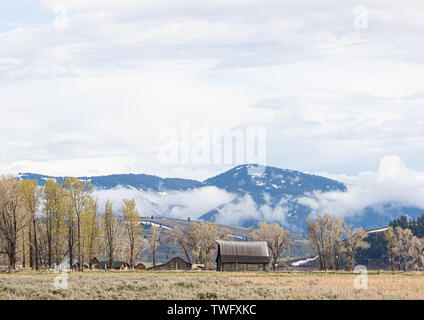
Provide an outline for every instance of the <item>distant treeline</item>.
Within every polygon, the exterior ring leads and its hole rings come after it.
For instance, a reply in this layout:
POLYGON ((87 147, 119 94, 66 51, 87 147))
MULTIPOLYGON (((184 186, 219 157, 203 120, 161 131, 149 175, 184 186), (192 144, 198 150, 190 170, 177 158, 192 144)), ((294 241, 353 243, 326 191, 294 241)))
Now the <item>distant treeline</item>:
MULTIPOLYGON (((376 233, 371 233, 364 240, 370 244, 369 248, 358 250, 356 257, 357 262, 365 264, 372 263, 376 267, 380 266, 383 267, 391 263, 389 262, 390 253, 388 247, 388 242, 386 232, 374 232, 376 233)), ((424 238, 424 214, 416 219, 410 219, 406 216, 402 216, 393 220, 389 224, 395 231, 397 226, 405 230, 407 229, 411 230, 413 236, 420 238, 424 238)))

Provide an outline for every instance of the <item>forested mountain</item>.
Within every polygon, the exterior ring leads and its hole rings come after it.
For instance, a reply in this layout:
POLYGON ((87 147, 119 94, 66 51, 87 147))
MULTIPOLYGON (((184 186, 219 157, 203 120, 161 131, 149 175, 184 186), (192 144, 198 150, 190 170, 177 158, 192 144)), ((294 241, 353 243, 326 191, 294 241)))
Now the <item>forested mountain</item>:
MULTIPOLYGON (((140 210, 144 216, 155 216, 172 217, 186 219, 190 217, 197 220, 236 225, 245 227, 254 226, 260 221, 276 222, 297 233, 306 233, 305 218, 311 214, 311 208, 302 201, 305 197, 315 199, 316 195, 329 192, 338 192, 342 194, 348 191, 348 187, 340 182, 320 176, 290 170, 247 164, 238 166, 230 170, 202 182, 194 180, 174 178, 163 178, 156 176, 144 174, 126 174, 90 177, 79 177, 79 179, 90 182, 97 191, 116 191, 124 196, 128 193, 130 197, 138 197, 136 191, 140 191, 140 197, 144 200, 139 202, 140 210), (193 196, 190 192, 205 190, 210 187, 214 187, 227 194, 226 201, 219 202, 203 212, 198 204, 206 199, 193 196), (147 192, 156 194, 163 198, 169 196, 165 202, 167 206, 160 206, 152 196, 142 196, 147 192), (175 216, 175 212, 191 208, 197 208, 189 211, 188 216, 175 216), (191 200, 177 201, 186 193, 191 200)), ((367 207, 359 212, 354 212, 345 217, 346 222, 366 229, 370 229, 389 224, 390 220, 405 215, 416 218, 422 212, 419 208, 407 207, 397 203, 380 203, 377 208, 367 207)), ((20 179, 28 180, 36 178, 41 186, 50 178, 64 183, 65 177, 52 177, 29 173, 19 174, 20 179)))

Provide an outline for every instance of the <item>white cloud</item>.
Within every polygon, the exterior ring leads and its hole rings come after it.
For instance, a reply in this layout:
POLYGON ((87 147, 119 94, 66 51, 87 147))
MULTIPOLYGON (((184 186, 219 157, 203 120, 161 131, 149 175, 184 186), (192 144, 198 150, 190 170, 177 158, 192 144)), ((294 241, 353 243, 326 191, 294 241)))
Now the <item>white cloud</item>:
POLYGON ((240 225, 248 221, 258 221, 277 222, 284 226, 287 226, 287 215, 289 211, 283 199, 275 208, 273 208, 267 204, 259 206, 257 205, 250 195, 247 194, 242 197, 237 198, 237 200, 226 204, 217 209, 216 221, 221 224, 236 225, 240 225))
POLYGON ((216 222, 229 225, 240 225, 249 220, 260 221, 277 222, 287 227, 287 220, 288 208, 283 200, 274 208, 267 204, 259 206, 256 204, 250 195, 239 196, 215 187, 204 187, 192 190, 182 191, 177 191, 159 192, 138 190, 134 188, 121 187, 108 190, 95 189, 94 197, 98 199, 101 211, 107 199, 112 201, 114 210, 118 213, 122 204, 122 199, 135 199, 141 216, 169 217, 186 220, 190 218, 193 220, 199 219, 204 214, 212 210, 217 209, 216 222))
MULTIPOLYGON (((0 111, 3 122, 0 131, 0 166, 5 170, 18 167, 25 171, 36 169, 46 173, 50 170, 64 175, 74 172, 81 176, 91 172, 121 171, 168 173, 173 170, 157 161, 158 135, 167 128, 178 128, 180 120, 189 120, 194 127, 209 129, 229 129, 258 121, 268 128, 268 160, 271 165, 309 171, 321 170, 352 174, 369 169, 385 154, 397 154, 417 170, 423 169, 421 159, 424 151, 422 97, 424 79, 422 34, 424 6, 421 2, 410 0, 401 4, 396 1, 363 1, 369 12, 369 29, 358 31, 353 27, 355 1, 297 1, 290 4, 272 0, 182 1, 160 0, 81 1, 33 0, 52 14, 52 20, 36 24, 22 24, 19 17, 9 23, 18 26, 0 33, 0 111), (67 29, 55 28, 53 15, 58 6, 67 6, 67 29), (121 159, 119 163, 111 162, 110 158, 121 159)), ((205 172, 188 174, 205 176, 207 172, 222 170, 222 166, 205 168, 187 165, 186 170, 205 172)))
POLYGON ((369 207, 379 210, 382 215, 384 215, 383 204, 392 204, 396 206, 414 207, 424 209, 424 172, 414 171, 406 167, 405 163, 397 156, 386 156, 381 161, 378 170, 374 172, 370 171, 361 173, 356 176, 323 174, 328 177, 345 183, 348 188, 347 192, 339 192, 315 193, 313 197, 305 197, 299 200, 301 203, 310 207, 314 213, 329 213, 337 215, 341 217, 348 217, 363 214, 363 210, 369 207))
POLYGON ((113 202, 114 209, 117 214, 122 203, 122 199, 135 199, 141 216, 163 216, 186 220, 187 218, 196 219, 205 213, 217 207, 234 199, 233 195, 215 187, 207 187, 186 191, 162 192, 145 191, 121 187, 109 190, 96 190, 95 195, 98 199, 101 207, 108 199, 113 202))

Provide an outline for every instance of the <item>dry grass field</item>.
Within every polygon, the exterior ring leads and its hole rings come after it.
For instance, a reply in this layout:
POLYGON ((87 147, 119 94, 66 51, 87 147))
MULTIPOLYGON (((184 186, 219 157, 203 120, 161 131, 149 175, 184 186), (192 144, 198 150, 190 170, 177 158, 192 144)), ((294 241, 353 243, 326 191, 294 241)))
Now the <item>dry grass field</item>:
POLYGON ((233 299, 382 299, 424 299, 424 273, 411 272, 394 274, 388 273, 373 273, 369 274, 367 290, 358 290, 354 288, 353 282, 356 275, 351 273, 305 273, 297 272, 265 273, 243 272, 232 273, 200 272, 112 272, 89 271, 69 273, 68 282, 68 289, 55 289, 53 285, 56 274, 51 271, 39 272, 26 271, 12 274, 0 273, 0 299, 28 299, 32 300, 59 299, 95 300, 102 299, 140 299, 144 300, 153 299, 216 299, 220 300, 233 299))

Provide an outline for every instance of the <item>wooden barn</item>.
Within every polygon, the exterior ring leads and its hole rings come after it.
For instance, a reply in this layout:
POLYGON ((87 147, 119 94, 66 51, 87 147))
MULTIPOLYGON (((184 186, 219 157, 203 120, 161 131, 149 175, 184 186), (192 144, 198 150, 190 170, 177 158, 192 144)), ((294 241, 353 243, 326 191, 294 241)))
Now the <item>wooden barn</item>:
POLYGON ((217 266, 217 271, 268 271, 270 260, 267 243, 264 241, 247 242, 237 241, 230 241, 216 240, 218 245, 216 262, 217 266))
POLYGON ((174 258, 163 264, 148 268, 148 270, 158 271, 165 270, 191 270, 192 266, 190 263, 179 257, 174 257, 174 258))

